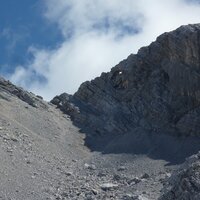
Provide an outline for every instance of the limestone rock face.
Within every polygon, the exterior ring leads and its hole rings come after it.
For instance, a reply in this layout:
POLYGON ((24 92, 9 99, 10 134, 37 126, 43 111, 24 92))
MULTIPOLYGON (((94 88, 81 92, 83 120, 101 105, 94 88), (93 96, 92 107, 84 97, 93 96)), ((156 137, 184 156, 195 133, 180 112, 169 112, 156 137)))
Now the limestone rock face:
POLYGON ((70 115, 74 121, 93 131, 93 134, 104 134, 111 133, 117 135, 132 131, 134 128, 141 127, 147 130, 158 131, 164 130, 170 133, 176 133, 186 135, 200 135, 200 119, 199 115, 200 109, 200 24, 182 26, 176 30, 159 36, 150 46, 141 48, 136 55, 131 55, 113 68, 107 73, 103 73, 92 81, 88 81, 82 84, 77 92, 73 96, 69 96, 56 103, 54 98, 51 102, 57 105, 63 110, 70 115))
POLYGON ((194 155, 187 159, 187 160, 181 167, 181 168, 172 175, 169 180, 169 185, 165 186, 163 190, 164 194, 158 199, 161 200, 189 200, 187 199, 195 200, 199 200, 200 198, 200 153, 196 154, 198 155, 194 155))

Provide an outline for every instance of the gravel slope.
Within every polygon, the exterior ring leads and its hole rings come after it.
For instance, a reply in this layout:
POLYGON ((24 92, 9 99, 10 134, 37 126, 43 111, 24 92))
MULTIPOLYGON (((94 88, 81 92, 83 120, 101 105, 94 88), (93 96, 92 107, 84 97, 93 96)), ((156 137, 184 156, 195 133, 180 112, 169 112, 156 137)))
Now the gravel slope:
POLYGON ((165 167, 168 161, 160 160, 155 160, 143 155, 119 154, 104 154, 97 152, 91 152, 84 144, 85 135, 77 128, 72 123, 69 117, 57 109, 52 105, 40 100, 46 106, 40 107, 34 107, 7 92, 1 91, 0 104, 0 175, 1 179, 0 186, 0 198, 5 200, 9 199, 15 200, 22 199, 26 200, 51 199, 133 199, 135 195, 141 195, 148 197, 148 199, 156 199, 162 186, 161 182, 166 175, 166 170, 170 171, 170 167, 165 167), (146 173, 146 177, 141 177, 146 173))
POLYGON ((46 199, 51 198, 51 195, 55 194, 57 189, 66 181, 68 177, 67 173, 74 168, 74 160, 78 161, 86 158, 90 155, 89 151, 83 144, 83 139, 84 135, 76 134, 78 131, 65 116, 53 107, 47 104, 47 109, 35 108, 20 100, 6 93, 0 93, 5 98, 0 98, 0 155, 1 153, 0 170, 1 179, 0 186, 0 197, 3 199, 46 199))
MULTIPOLYGON (((170 176, 173 170, 177 168, 179 163, 171 162, 181 156, 178 154, 173 157, 172 154, 179 151, 176 149, 170 153, 171 161, 162 153, 168 149, 161 150, 162 143, 159 143, 159 138, 155 138, 153 143, 151 137, 135 132, 135 138, 129 138, 128 134, 122 138, 118 138, 104 148, 104 152, 92 152, 89 148, 85 146, 85 134, 81 132, 78 128, 74 126, 69 116, 64 114, 53 105, 40 99, 36 99, 42 106, 33 106, 20 99, 14 95, 0 90, 0 175, 1 179, 0 184, 0 199, 5 200, 19 200, 72 199, 83 200, 96 199, 120 199, 124 200, 129 199, 147 199, 151 200, 158 199, 166 179, 170 176), (127 153, 121 153, 125 149, 127 149, 127 153), (129 151, 130 147, 136 147, 129 151), (128 141, 126 146, 124 141, 128 141), (117 153, 109 153, 109 151, 117 153), (160 147, 160 154, 158 150, 160 147), (144 149, 144 151, 137 150, 144 149)), ((167 144, 175 146, 179 149, 184 149, 184 142, 177 143, 173 138, 168 138, 167 144)), ((34 94, 30 94, 30 97, 37 98, 34 94)), ((190 141, 194 147, 195 141, 190 141)), ((167 142, 167 137, 163 139, 167 142)), ((185 146, 189 146, 186 142, 185 146)), ((163 140, 162 135, 160 140, 163 140)))

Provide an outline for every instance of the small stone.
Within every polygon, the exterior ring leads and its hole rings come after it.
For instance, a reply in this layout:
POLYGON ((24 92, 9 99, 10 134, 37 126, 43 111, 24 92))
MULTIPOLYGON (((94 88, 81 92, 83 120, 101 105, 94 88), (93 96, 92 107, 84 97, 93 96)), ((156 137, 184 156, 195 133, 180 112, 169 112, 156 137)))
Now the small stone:
POLYGON ((7 149, 7 150, 8 153, 12 153, 14 151, 11 149, 7 149))
POLYGON ((147 198, 141 195, 137 195, 127 194, 123 196, 123 200, 149 200, 147 198))
POLYGON ((27 164, 31 164, 31 161, 29 160, 26 161, 27 164))
POLYGON ((100 177, 105 177, 106 175, 106 173, 104 172, 99 172, 97 176, 100 177))
POLYGON ((68 176, 72 176, 74 174, 71 172, 66 172, 64 173, 68 176))
POLYGON ((146 173, 142 175, 141 178, 142 179, 146 179, 150 178, 150 175, 146 173))
POLYGON ((10 139, 15 142, 19 142, 18 141, 16 138, 12 137, 10 139))
POLYGON ((130 185, 137 184, 141 182, 141 181, 142 180, 137 177, 136 177, 132 179, 127 181, 128 184, 130 185))
POLYGON ((92 164, 90 165, 86 163, 85 162, 84 166, 86 169, 95 170, 96 168, 96 166, 92 164))
POLYGON ((166 173, 165 176, 167 178, 169 178, 171 175, 171 173, 166 173))
POLYGON ((125 166, 120 166, 117 170, 119 171, 123 171, 127 169, 126 168, 125 166))
POLYGON ((36 97, 42 100, 43 100, 43 97, 39 95, 36 95, 36 97))
POLYGON ((23 134, 23 137, 28 137, 28 135, 27 134, 23 134))
POLYGON ((123 196, 123 200, 132 200, 133 199, 135 195, 130 194, 126 194, 123 196))
POLYGON ((101 189, 105 191, 114 189, 118 188, 118 184, 109 183, 105 183, 100 185, 101 189))
POLYGON ((3 130, 3 127, 0 127, 0 130, 3 130))
POLYGON ((121 179, 120 175, 116 174, 113 176, 113 179, 117 181, 121 180, 121 179))
POLYGON ((92 189, 92 193, 95 195, 99 194, 98 193, 98 190, 94 189, 92 189))

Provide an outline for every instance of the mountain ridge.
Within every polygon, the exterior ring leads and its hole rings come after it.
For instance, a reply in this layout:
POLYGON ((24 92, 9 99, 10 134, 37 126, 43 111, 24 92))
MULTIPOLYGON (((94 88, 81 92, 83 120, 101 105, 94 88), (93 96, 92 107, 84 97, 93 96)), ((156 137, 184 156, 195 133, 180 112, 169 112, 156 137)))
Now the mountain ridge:
POLYGON ((60 99, 58 95, 51 102, 57 105, 65 112, 71 115, 75 123, 88 127, 98 134, 117 133, 121 134, 132 131, 134 128, 141 127, 150 131, 159 132, 162 128, 172 134, 185 135, 199 135, 200 131, 198 114, 200 109, 200 91, 199 87, 200 79, 200 24, 182 26, 174 31, 162 34, 157 40, 146 47, 142 47, 135 55, 131 54, 128 58, 122 61, 107 73, 105 73, 91 81, 85 81, 74 95, 63 94, 60 99), (195 118, 195 122, 191 122, 195 118))

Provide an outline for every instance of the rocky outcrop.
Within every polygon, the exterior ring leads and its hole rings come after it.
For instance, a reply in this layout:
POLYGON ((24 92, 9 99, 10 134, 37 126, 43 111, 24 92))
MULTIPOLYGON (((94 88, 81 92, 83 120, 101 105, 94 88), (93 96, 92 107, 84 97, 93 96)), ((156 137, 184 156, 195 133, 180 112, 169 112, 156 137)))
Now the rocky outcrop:
POLYGON ((34 95, 33 93, 30 93, 24 90, 23 88, 19 87, 16 86, 9 81, 5 80, 4 78, 0 77, 0 90, 1 94, 0 93, 0 98, 4 98, 6 97, 2 96, 3 93, 8 93, 9 95, 13 95, 17 97, 23 101, 36 108, 39 107, 47 108, 46 104, 42 101, 42 97, 34 95))
POLYGON ((89 128, 93 135, 107 134, 110 133, 117 135, 132 131, 135 127, 141 127, 147 130, 155 132, 162 132, 162 130, 172 134, 195 135, 200 135, 200 120, 199 116, 200 108, 200 24, 182 26, 176 30, 159 36, 150 46, 141 48, 136 55, 131 55, 117 65, 108 73, 103 73, 92 81, 88 81, 82 84, 77 92, 72 96, 68 95, 58 103, 55 99, 51 102, 58 105, 62 110, 71 115, 74 122, 89 128))
POLYGON ((187 159, 187 161, 182 165, 180 169, 175 172, 169 179, 168 183, 163 190, 163 194, 161 198, 158 199, 161 200, 190 200, 188 199, 195 200, 199 200, 200 198, 200 153, 196 154, 198 155, 194 155, 187 159))

